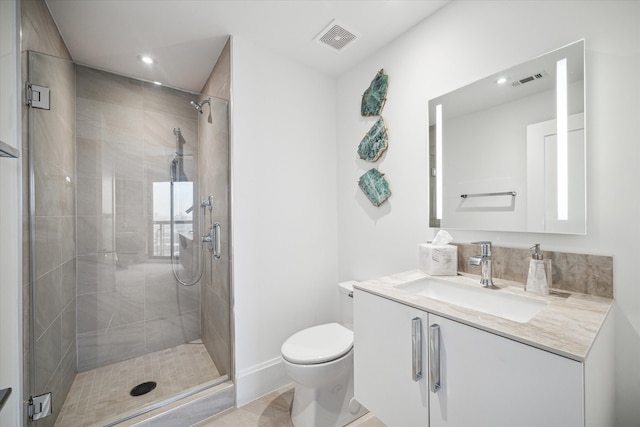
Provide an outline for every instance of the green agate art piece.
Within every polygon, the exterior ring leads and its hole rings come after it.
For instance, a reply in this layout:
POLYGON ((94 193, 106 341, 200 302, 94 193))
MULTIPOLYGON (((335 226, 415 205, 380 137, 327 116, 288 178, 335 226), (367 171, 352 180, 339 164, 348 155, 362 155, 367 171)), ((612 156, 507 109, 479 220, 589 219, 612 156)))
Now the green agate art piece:
POLYGON ((388 147, 388 137, 387 130, 385 126, 384 120, 381 116, 375 123, 364 137, 360 143, 357 152, 361 159, 373 162, 377 161, 382 154, 388 147))
POLYGON ((361 189, 374 206, 378 207, 392 195, 387 182, 381 173, 376 169, 371 169, 360 177, 358 184, 361 189))
POLYGON ((380 114, 385 103, 388 85, 388 75, 385 74, 382 68, 371 82, 369 87, 364 93, 362 97, 361 108, 361 116, 376 116, 380 114))

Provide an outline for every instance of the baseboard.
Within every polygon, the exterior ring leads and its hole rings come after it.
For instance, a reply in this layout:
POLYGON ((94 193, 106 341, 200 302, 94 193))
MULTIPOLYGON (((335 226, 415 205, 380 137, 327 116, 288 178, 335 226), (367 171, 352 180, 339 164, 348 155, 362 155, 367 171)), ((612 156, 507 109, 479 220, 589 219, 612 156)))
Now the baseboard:
POLYGON ((280 357, 278 357, 240 371, 236 375, 236 406, 240 407, 286 385, 291 382, 286 373, 280 357))

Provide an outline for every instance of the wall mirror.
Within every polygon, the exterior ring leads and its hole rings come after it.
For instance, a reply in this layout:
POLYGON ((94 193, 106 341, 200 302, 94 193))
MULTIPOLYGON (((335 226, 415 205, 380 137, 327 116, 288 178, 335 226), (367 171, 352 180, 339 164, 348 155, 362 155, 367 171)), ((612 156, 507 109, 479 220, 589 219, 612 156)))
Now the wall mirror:
POLYGON ((574 234, 586 234, 586 183, 584 51, 584 39, 502 71, 429 101, 430 226, 439 228, 574 234))

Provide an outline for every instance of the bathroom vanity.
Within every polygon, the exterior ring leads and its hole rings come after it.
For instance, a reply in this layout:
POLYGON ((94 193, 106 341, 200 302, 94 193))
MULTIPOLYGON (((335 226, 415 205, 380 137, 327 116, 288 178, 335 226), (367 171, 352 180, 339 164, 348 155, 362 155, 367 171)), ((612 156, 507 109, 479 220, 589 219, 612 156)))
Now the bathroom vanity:
POLYGON ((609 425, 613 411, 613 344, 611 299, 567 292, 543 296, 526 293, 520 283, 496 279, 497 290, 482 289, 475 274, 432 278, 416 270, 356 284, 354 294, 355 398, 390 427, 431 426, 556 426, 560 427, 609 425))

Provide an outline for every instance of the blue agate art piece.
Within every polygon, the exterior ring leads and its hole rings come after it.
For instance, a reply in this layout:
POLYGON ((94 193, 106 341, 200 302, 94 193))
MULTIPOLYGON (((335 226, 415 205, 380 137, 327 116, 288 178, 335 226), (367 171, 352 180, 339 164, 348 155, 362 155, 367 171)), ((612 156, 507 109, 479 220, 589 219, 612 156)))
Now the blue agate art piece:
POLYGON ((381 116, 375 123, 364 137, 360 143, 357 152, 361 159, 373 162, 377 161, 382 154, 388 147, 388 137, 387 130, 385 126, 384 120, 381 116))
POLYGON ((371 82, 369 87, 364 93, 362 97, 361 108, 361 116, 379 116, 385 103, 388 85, 388 75, 385 74, 382 68, 371 82))
POLYGON ((374 206, 378 207, 392 195, 386 180, 380 172, 376 169, 371 169, 359 178, 358 184, 361 189, 374 206))

